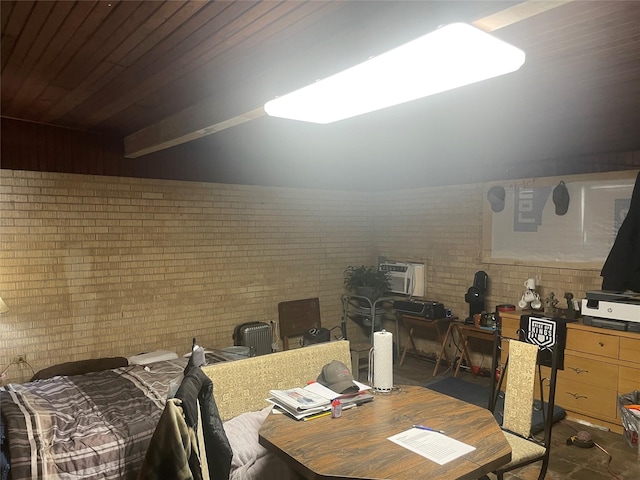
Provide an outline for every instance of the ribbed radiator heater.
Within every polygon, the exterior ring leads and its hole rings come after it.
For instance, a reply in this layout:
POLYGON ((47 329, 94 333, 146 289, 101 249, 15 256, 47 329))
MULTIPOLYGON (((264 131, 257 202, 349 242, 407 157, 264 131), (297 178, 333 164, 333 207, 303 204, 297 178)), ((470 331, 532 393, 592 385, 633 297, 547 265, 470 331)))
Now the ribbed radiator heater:
POLYGON ((271 328, 267 323, 255 321, 256 322, 248 322, 240 324, 235 327, 233 337, 234 341, 234 345, 241 346, 245 346, 250 347, 250 356, 257 356, 272 353, 272 347, 273 337, 271 328))

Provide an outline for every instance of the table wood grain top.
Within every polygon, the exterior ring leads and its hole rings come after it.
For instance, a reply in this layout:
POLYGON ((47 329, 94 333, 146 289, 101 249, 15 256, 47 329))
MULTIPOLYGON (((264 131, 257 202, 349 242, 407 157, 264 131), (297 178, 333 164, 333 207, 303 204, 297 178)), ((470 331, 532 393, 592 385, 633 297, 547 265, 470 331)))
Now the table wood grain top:
POLYGON ((308 422, 296 421, 284 415, 270 414, 259 431, 259 443, 281 458, 307 479, 431 479, 476 479, 508 462, 511 457, 511 449, 494 417, 488 410, 421 387, 411 386, 401 388, 398 393, 376 395, 373 402, 344 411, 341 418, 322 417, 308 422), (414 424, 422 424, 445 432, 448 436, 477 448, 473 451, 442 466, 389 441, 389 437, 410 428, 414 424))

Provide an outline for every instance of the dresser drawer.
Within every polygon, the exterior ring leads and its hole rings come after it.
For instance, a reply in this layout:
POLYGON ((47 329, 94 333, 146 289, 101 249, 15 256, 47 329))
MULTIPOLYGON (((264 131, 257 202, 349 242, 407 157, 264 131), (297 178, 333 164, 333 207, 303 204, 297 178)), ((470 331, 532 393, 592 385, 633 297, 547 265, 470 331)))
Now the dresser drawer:
POLYGON ((510 338, 518 339, 518 331, 520 327, 520 317, 514 318, 502 315, 502 336, 510 338))
POLYGON ((574 355, 569 352, 565 351, 564 362, 564 370, 558 370, 558 378, 570 380, 577 382, 584 383, 616 391, 618 382, 618 365, 604 362, 597 362, 593 360, 574 355))
POLYGON ((636 390, 640 390, 640 373, 638 368, 632 368, 624 366, 619 366, 618 389, 618 394, 624 394, 632 392, 636 390))
POLYGON ((617 417, 617 392, 612 390, 563 378, 559 378, 557 382, 556 395, 556 404, 567 410, 593 416, 611 421, 615 421, 617 417))
POLYGON ((616 336, 587 331, 572 329, 567 335, 566 346, 566 350, 572 350, 617 359, 619 354, 620 338, 616 336))
POLYGON ((640 363, 640 338, 637 339, 622 337, 620 339, 620 359, 623 360, 640 363))

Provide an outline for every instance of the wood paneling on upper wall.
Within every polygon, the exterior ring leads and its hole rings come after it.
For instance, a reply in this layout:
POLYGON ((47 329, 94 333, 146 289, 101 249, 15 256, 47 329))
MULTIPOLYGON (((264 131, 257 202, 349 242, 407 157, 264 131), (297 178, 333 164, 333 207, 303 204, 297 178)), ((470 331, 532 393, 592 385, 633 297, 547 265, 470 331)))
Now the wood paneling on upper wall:
MULTIPOLYGON (((124 159, 121 139, 108 136, 5 118, 0 121, 1 149, 0 166, 6 169, 99 175, 253 185, 264 185, 299 188, 301 179, 309 183, 312 176, 314 188, 366 190, 366 172, 359 172, 356 164, 341 163, 338 170, 330 159, 325 166, 312 162, 303 163, 304 158, 294 167, 288 162, 255 164, 238 155, 218 147, 208 138, 135 159, 124 159), (221 162, 211 162, 215 157, 221 158, 221 162)), ((483 164, 471 158, 468 168, 458 171, 454 177, 442 177, 443 182, 424 176, 424 186, 455 185, 482 182, 634 169, 640 168, 640 150, 556 159, 544 159, 507 166, 501 163, 483 164)), ((384 190, 395 190, 390 187, 384 190)))
POLYGON ((124 172, 157 177, 253 184, 377 191, 501 179, 507 170, 512 178, 556 175, 582 168, 579 158, 640 149, 640 29, 640 2, 636 1, 441 0, 349 1, 339 0, 315 1, 144 0, 38 1, 0 0, 0 116, 127 139, 130 157, 214 132, 207 141, 191 140, 189 147, 137 162, 114 165, 81 165, 99 173, 124 172), (264 102, 342 70, 453 22, 471 22, 526 52, 526 62, 517 72, 334 124, 321 126, 257 115, 233 128, 217 129, 260 109, 264 102))
POLYGON ((1 166, 8 169, 21 170, 123 176, 133 176, 133 163, 124 159, 121 139, 113 137, 34 123, 2 118, 1 125, 1 166))

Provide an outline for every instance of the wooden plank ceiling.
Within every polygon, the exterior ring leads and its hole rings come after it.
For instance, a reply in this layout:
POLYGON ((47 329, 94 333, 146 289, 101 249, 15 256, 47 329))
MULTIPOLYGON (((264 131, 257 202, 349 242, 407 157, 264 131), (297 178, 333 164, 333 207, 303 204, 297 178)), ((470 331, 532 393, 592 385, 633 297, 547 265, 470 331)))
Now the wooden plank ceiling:
MULTIPOLYGON (((6 117, 117 136, 126 142, 126 156, 134 157, 192 140, 232 125, 246 123, 212 135, 210 141, 232 155, 237 142, 238 155, 249 155, 245 143, 262 143, 262 153, 269 147, 264 140, 283 133, 282 145, 303 134, 308 146, 331 143, 335 149, 322 151, 325 156, 394 155, 409 159, 439 158, 441 163, 475 153, 479 161, 521 161, 640 149, 640 5, 639 1, 535 2, 538 11, 515 10, 522 2, 400 1, 1 1, 1 115, 6 117), (265 118, 260 107, 270 99, 321 78, 455 20, 474 23, 526 51, 528 61, 514 74, 324 128, 265 118)), ((305 146, 289 145, 288 150, 302 156, 305 146)), ((282 155, 281 146, 272 155, 282 155)))

